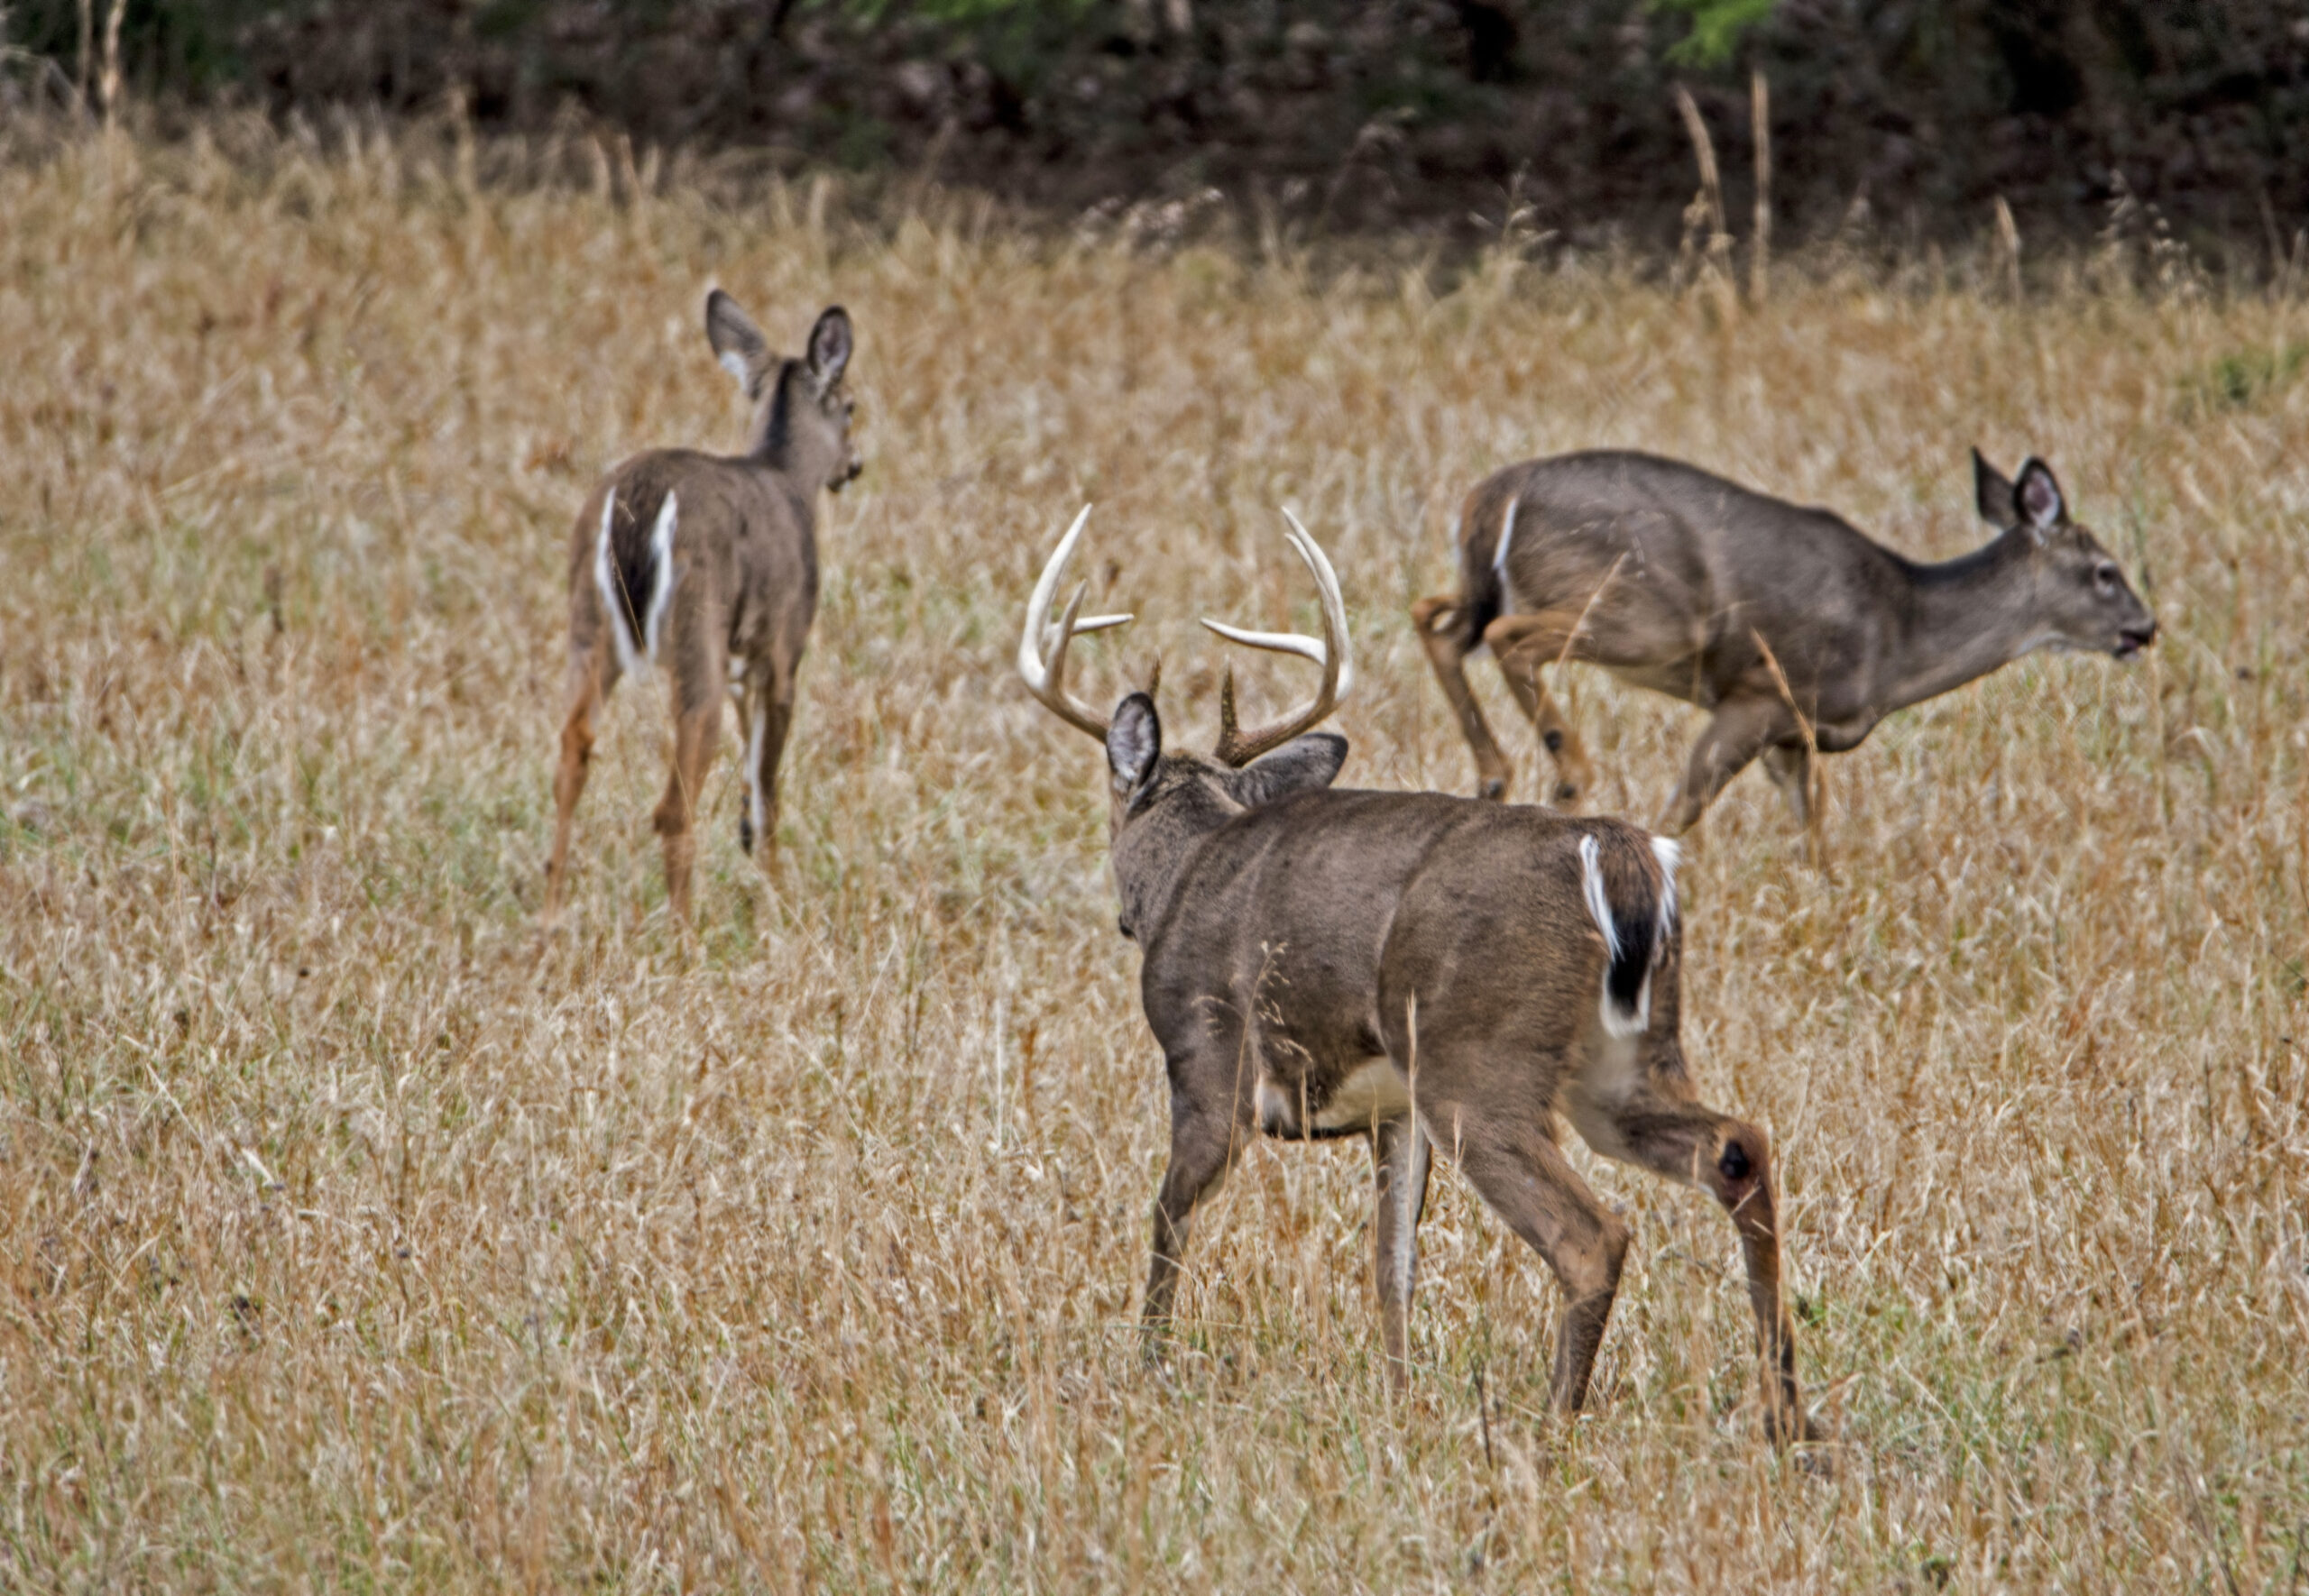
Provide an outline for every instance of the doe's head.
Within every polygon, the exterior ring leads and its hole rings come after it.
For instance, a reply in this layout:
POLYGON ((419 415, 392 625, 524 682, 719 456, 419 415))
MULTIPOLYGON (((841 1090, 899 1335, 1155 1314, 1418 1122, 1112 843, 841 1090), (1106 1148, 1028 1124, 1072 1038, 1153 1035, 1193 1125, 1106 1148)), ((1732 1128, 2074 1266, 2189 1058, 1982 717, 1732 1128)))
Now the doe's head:
POLYGON ((851 436, 856 406, 843 381, 853 347, 852 324, 842 306, 827 307, 815 321, 802 357, 777 357, 759 327, 731 296, 718 288, 709 293, 705 306, 705 331, 718 361, 738 382, 754 408, 749 450, 807 484, 837 491, 860 473, 863 463, 851 436))
POLYGON ((2015 478, 2006 478, 1973 450, 1976 505, 1982 517, 2010 537, 2028 537, 2034 547, 2035 604, 2052 644, 2110 654, 2127 661, 2155 639, 2158 625, 2119 566, 2088 528, 2070 518, 2065 499, 2050 469, 2034 456, 2027 460, 2015 478))

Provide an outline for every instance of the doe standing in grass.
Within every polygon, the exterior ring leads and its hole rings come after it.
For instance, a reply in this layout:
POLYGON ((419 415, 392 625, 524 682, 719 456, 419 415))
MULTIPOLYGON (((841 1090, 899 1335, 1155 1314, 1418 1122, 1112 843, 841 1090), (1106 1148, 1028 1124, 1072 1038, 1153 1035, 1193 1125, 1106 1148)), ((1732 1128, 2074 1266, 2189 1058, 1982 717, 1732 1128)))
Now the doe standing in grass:
POLYGON ((1721 789, 1759 754, 1801 824, 1809 821, 1811 754, 1854 748, 1887 713, 1957 687, 2041 647, 2089 649, 2128 659, 2154 639, 2157 623, 2090 531, 2073 521, 2051 470, 2032 457, 2010 482, 1973 452, 1977 509, 2001 535, 1971 554, 1936 565, 1915 563, 1873 542, 1834 513, 1764 496, 1687 463, 1628 451, 1592 451, 1526 463, 1500 471, 1470 491, 1458 519, 1459 592, 1415 603, 1413 621, 1476 760, 1482 795, 1504 797, 1510 773, 1465 680, 1465 657, 1486 644, 1557 767, 1554 801, 1575 803, 1593 784, 1593 766, 1541 681, 1540 670, 1562 659, 1600 664, 1623 679, 1713 711, 1663 825, 1671 833, 1689 829, 1721 789))
POLYGON ((780 358, 731 297, 716 288, 705 300, 707 341, 755 407, 748 450, 731 457, 676 449, 646 451, 617 465, 586 500, 571 538, 569 702, 555 786, 557 824, 547 873, 547 919, 557 917, 563 903, 574 812, 589 772, 598 708, 621 675, 666 665, 675 728, 668 786, 653 817, 663 843, 671 912, 678 921, 689 918, 695 808, 721 734, 725 689, 737 699, 746 737, 741 843, 768 868, 774 847, 777 772, 792 719, 796 678, 817 601, 816 494, 841 489, 863 468, 849 436, 854 406, 842 383, 853 344, 849 316, 837 306, 818 316, 802 358, 780 358))
POLYGON ((1027 609, 1017 665, 1031 692, 1063 720, 1103 742, 1109 771, 1111 858, 1124 933, 1141 946, 1143 1011, 1164 1053, 1171 1087, 1171 1153, 1156 1204, 1144 1321, 1151 1349, 1168 1323, 1191 1218, 1252 1137, 1369 1136, 1375 1149, 1377 1280, 1384 1349, 1396 1383, 1405 1380, 1407 1318, 1431 1146, 1446 1150, 1494 1210, 1550 1264, 1568 1300, 1554 1357, 1551 1401, 1565 1413, 1581 1407, 1631 1240, 1630 1227, 1584 1183, 1558 1142, 1559 1114, 1596 1152, 1708 1190, 1730 1215, 1742 1242, 1759 1338, 1766 1428, 1778 1442, 1809 1437, 1796 1378, 1793 1328, 1782 1300, 1776 1196, 1764 1133, 1698 1103, 1678 1041, 1679 930, 1673 877, 1676 846, 1625 823, 1435 794, 1332 790, 1348 748, 1341 736, 1313 732, 1348 687, 1344 607, 1329 562, 1293 520, 1292 542, 1321 593, 1325 639, 1209 627, 1237 643, 1307 657, 1323 670, 1315 697, 1269 726, 1238 728, 1231 672, 1222 686, 1216 757, 1166 751, 1152 697, 1130 693, 1107 719, 1081 705, 1064 683, 1071 637, 1131 619, 1081 616, 1081 585, 1053 624, 1050 603, 1084 524, 1080 516, 1044 570, 1027 609))

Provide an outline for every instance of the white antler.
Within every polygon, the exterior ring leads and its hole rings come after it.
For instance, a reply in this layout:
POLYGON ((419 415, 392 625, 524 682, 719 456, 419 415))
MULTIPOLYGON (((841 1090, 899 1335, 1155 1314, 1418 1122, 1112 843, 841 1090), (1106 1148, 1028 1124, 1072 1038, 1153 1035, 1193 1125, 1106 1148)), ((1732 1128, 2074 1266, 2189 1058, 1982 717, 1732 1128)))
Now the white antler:
POLYGON ((1219 739, 1214 753, 1225 763, 1238 766, 1309 730, 1332 712, 1352 682, 1343 601, 1337 576, 1323 552, 1291 511, 1283 512, 1291 527, 1287 537, 1315 579, 1322 610, 1325 637, 1320 640, 1298 634, 1248 631, 1207 619, 1201 624, 1221 637, 1248 647, 1298 656, 1322 666, 1323 675, 1314 697, 1273 723, 1246 733, 1237 728, 1231 665, 1222 679, 1219 739))
POLYGON ((1017 670, 1028 691, 1063 720, 1104 742, 1109 721, 1089 710, 1065 690, 1064 676, 1069 647, 1072 637, 1124 625, 1134 619, 1130 614, 1078 617, 1088 582, 1077 582, 1058 621, 1049 621, 1049 610, 1060 578, 1087 522, 1090 507, 1085 504, 1044 567, 1030 599, 1017 655, 1017 670))

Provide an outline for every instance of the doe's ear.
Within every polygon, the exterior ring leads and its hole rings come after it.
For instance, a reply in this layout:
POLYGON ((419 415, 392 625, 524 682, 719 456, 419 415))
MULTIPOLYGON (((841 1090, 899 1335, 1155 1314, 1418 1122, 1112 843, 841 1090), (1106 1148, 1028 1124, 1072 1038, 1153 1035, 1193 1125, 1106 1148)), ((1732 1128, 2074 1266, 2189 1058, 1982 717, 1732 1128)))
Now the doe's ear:
POLYGON ((749 397, 759 397, 763 377, 772 360, 768 341, 756 325, 729 295, 717 287, 708 294, 705 307, 705 328, 709 343, 721 364, 733 376, 749 397))
POLYGON ((1115 796, 1127 800, 1142 789, 1153 774, 1161 752, 1161 725, 1153 700, 1145 693, 1134 693, 1124 699, 1114 712, 1105 741, 1115 796))
POLYGON ((2013 496, 2013 484, 1984 459, 1975 446, 1972 451, 1977 512, 1983 520, 2001 530, 2008 529, 2018 524, 2019 517, 2013 496))
POLYGON ((2065 500, 2051 470, 2033 456, 2025 463, 2014 483, 2013 495, 2019 519, 2040 537, 2067 518, 2065 500))
POLYGON ((1297 793, 1327 788, 1335 781, 1350 749, 1347 738, 1335 732, 1320 731, 1302 735, 1229 775, 1228 784, 1230 795, 1247 808, 1256 808, 1297 793))
POLYGON ((833 306, 823 311, 814 325, 808 340, 806 357, 808 367, 822 390, 840 381, 853 350, 853 336, 851 320, 842 307, 833 306))

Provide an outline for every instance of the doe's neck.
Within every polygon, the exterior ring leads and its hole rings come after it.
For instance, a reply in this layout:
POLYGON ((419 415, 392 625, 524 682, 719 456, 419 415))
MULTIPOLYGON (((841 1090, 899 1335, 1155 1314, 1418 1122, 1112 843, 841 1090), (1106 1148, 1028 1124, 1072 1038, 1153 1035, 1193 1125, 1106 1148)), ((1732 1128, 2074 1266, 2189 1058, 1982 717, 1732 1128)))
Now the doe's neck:
POLYGON ((1900 635, 1889 709, 1912 704, 1987 674, 2037 647, 2043 638, 2034 571, 2037 539, 2030 531, 2016 527, 1971 553, 1942 564, 1909 565, 1913 599, 1909 621, 1900 635))

